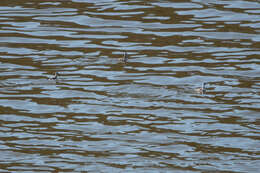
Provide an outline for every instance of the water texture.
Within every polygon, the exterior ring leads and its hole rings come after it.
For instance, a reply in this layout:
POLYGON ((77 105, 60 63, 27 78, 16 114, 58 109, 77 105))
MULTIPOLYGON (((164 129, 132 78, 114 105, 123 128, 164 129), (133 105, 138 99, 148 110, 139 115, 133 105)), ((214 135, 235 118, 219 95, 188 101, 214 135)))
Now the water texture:
POLYGON ((260 15, 260 2, 253 0, 208 1, 192 0, 183 1, 141 0, 132 1, 114 0, 58 0, 54 1, 26 0, 0 1, 0 161, 0 172, 155 172, 258 172, 260 163, 260 15), (194 90, 206 83, 204 91, 194 90), (128 62, 121 61, 126 51, 128 62), (57 79, 47 80, 54 77, 55 71, 59 74, 57 79))

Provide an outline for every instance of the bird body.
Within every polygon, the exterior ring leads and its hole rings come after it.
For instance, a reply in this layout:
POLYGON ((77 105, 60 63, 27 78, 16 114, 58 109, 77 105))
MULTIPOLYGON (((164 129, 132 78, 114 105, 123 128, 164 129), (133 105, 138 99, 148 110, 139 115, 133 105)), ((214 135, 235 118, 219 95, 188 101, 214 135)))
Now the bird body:
POLYGON ((201 94, 205 93, 206 89, 205 85, 207 84, 204 82, 202 84, 202 87, 199 87, 194 89, 195 91, 196 92, 201 94))
POLYGON ((49 78, 49 80, 56 80, 57 79, 59 74, 57 73, 59 72, 55 72, 54 76, 49 78))
POLYGON ((119 61, 126 63, 128 59, 128 57, 127 52, 124 52, 124 56, 118 60, 121 60, 119 61))

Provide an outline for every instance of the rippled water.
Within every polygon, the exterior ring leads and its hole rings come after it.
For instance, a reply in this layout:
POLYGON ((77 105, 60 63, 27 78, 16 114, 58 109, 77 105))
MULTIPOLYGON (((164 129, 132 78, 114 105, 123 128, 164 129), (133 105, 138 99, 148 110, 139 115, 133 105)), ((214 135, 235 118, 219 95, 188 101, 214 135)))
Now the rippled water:
POLYGON ((210 1, 146 1, 86 0, 48 1, 33 0, 23 1, 0 1, 0 114, 0 172, 34 172, 38 171, 47 172, 59 171, 68 172, 204 172, 257 172, 260 164, 260 120, 260 55, 260 2, 254 0, 210 1), (197 93, 194 89, 201 86, 203 82, 207 83, 205 93, 197 93), (125 52, 129 53, 127 63, 119 61, 125 52), (57 80, 48 80, 56 71, 60 74, 57 80))

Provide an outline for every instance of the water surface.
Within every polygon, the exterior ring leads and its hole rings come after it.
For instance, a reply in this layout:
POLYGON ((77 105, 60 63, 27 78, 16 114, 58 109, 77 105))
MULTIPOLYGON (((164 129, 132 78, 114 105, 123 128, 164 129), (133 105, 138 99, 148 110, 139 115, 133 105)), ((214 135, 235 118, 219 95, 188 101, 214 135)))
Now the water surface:
POLYGON ((129 1, 103 0, 89 1, 79 0, 57 1, 40 1, 36 0, 22 1, 0 2, 0 122, 0 171, 5 172, 56 172, 205 172, 257 172, 260 164, 259 150, 260 72, 260 33, 260 3, 252 0, 218 1, 206 1, 192 0, 183 2, 171 1, 129 1), (194 89, 201 86, 203 82, 207 83, 205 93, 197 93, 194 89), (119 61, 125 52, 129 53, 127 64, 119 61), (55 72, 59 72, 58 80, 48 80, 55 72))

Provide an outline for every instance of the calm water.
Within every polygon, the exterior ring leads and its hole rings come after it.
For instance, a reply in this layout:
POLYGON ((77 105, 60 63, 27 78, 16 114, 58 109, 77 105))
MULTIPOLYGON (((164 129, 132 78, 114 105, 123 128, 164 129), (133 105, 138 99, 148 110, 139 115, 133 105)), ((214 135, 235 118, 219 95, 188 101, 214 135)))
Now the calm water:
POLYGON ((134 1, 98 0, 64 0, 51 1, 29 0, 25 1, 0 1, 0 165, 0 172, 130 172, 257 172, 260 164, 260 11, 260 2, 253 0, 208 1, 188 0, 184 2, 155 0, 151 1, 138 0, 134 1), (206 93, 195 93, 194 88, 201 86, 206 81, 206 93), (128 60, 126 64, 119 61, 123 56, 124 52, 128 53, 128 60), (59 72, 58 80, 48 80, 55 72, 59 72))

